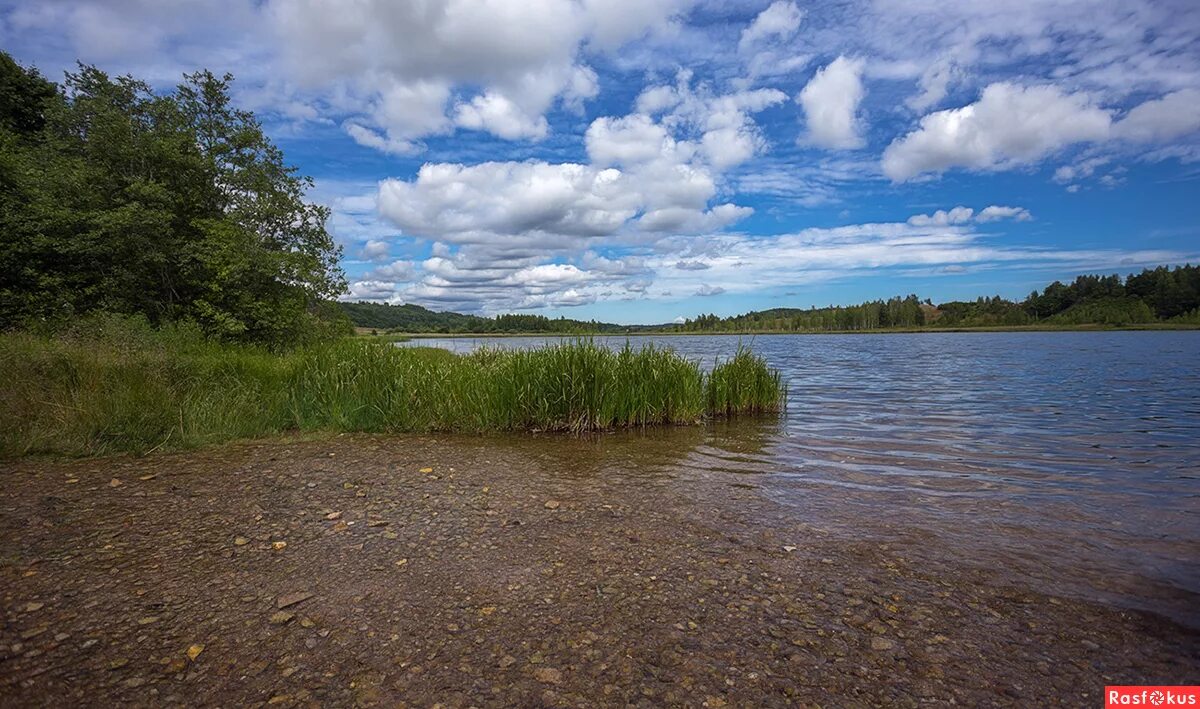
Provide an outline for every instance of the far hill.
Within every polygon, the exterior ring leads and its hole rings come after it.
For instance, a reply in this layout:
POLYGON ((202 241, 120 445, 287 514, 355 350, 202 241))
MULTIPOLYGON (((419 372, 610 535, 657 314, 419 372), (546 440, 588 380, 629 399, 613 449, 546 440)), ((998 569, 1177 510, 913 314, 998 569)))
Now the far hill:
POLYGON ((447 311, 438 312, 413 304, 397 305, 363 302, 347 302, 340 304, 356 327, 411 333, 599 333, 621 333, 649 329, 659 329, 666 326, 626 326, 594 321, 584 321, 562 318, 553 319, 538 315, 508 314, 489 318, 447 311))

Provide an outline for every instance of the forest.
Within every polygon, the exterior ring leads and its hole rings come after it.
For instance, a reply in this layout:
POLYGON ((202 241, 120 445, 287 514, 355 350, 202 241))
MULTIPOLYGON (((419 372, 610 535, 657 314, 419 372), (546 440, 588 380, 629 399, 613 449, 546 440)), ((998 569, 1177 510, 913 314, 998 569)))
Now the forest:
POLYGON ((1175 267, 1161 266, 1124 277, 1117 275, 1081 275, 1067 285, 1056 281, 1018 303, 998 296, 981 297, 973 301, 954 301, 934 305, 929 299, 921 300, 916 295, 867 302, 858 305, 803 309, 780 308, 723 318, 706 314, 677 325, 662 326, 664 330, 685 332, 794 331, 855 331, 897 329, 1039 326, 1043 327, 1130 326, 1163 323, 1200 326, 1200 266, 1185 265, 1175 267))

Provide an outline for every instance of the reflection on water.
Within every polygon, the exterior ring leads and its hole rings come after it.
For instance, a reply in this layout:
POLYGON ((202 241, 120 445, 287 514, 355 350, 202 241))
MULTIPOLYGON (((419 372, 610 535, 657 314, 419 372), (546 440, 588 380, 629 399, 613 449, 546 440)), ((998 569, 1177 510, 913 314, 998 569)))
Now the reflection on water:
MULTIPOLYGON (((680 479, 698 475, 751 476, 768 495, 835 533, 884 541, 929 564, 966 562, 993 569, 1002 578, 1052 592, 1082 595, 1161 612, 1194 624, 1200 621, 1200 347, 1200 332, 1002 333, 755 337, 750 344, 784 374, 790 392, 787 412, 780 418, 605 438, 571 447, 563 470, 604 469, 606 475, 634 472, 680 479)), ((707 365, 737 349, 737 337, 678 336, 628 338, 665 344, 707 365)), ((413 342, 464 351, 484 343, 515 347, 537 346, 552 338, 425 339, 413 342)), ((619 347, 623 337, 596 339, 619 347)))

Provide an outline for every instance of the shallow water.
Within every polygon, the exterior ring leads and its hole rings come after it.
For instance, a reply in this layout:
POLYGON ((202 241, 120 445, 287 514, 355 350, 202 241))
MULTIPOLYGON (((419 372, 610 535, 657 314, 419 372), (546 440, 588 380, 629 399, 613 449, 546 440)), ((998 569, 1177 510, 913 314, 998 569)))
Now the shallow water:
MULTIPOLYGON (((719 476, 758 488, 820 530, 901 548, 909 557, 931 565, 969 564, 994 572, 997 581, 1157 612, 1193 625, 1200 625, 1200 332, 1113 332, 1105 333, 980 333, 788 336, 718 336, 630 337, 634 344, 651 340, 709 364, 746 342, 782 372, 789 385, 789 406, 781 418, 708 426, 703 432, 659 431, 655 440, 678 438, 678 456, 649 455, 639 466, 627 436, 601 437, 597 456, 577 462, 577 475, 590 466, 672 477, 719 476)), ((482 344, 530 348, 556 337, 420 339, 409 343, 465 351, 482 344)), ((627 337, 596 339, 620 347, 627 337)))

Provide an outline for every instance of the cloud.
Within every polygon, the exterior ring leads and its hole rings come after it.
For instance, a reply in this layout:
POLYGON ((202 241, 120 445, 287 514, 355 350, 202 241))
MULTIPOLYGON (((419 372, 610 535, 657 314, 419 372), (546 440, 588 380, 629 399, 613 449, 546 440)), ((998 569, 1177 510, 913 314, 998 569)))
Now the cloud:
POLYGON ((347 133, 357 144, 378 150, 387 154, 396 155, 407 155, 420 151, 420 146, 412 142, 380 134, 376 131, 353 122, 347 122, 343 127, 347 133))
POLYGON ((919 82, 920 93, 913 96, 906 100, 906 105, 917 111, 923 111, 941 102, 946 96, 951 85, 956 82, 961 81, 964 73, 960 65, 951 59, 944 57, 929 65, 921 76, 919 82))
POLYGON ((683 115, 697 121, 703 130, 700 140, 700 148, 710 165, 720 171, 743 163, 765 149, 766 143, 750 115, 785 101, 787 95, 773 88, 743 91, 710 99, 691 116, 683 115))
POLYGON ((976 220, 981 223, 1008 219, 1016 221, 1028 221, 1032 219, 1031 213, 1026 208, 1009 206, 992 205, 985 208, 977 215, 976 220))
MULTIPOLYGON (((568 0, 537 0, 533 2, 493 2, 486 0, 451 0, 431 4, 365 0, 349 4, 333 0, 311 0, 302 3, 280 2, 269 4, 266 14, 279 43, 289 78, 299 85, 370 107, 349 124, 375 131, 380 140, 366 138, 365 145, 398 152, 400 146, 446 130, 451 124, 490 133, 506 140, 543 138, 549 130, 545 115, 557 99, 575 109, 597 93, 597 74, 580 60, 585 45, 595 52, 612 51, 686 9, 686 3, 671 1, 622 2, 618 3, 568 0), (450 96, 468 92, 448 113, 450 96)), ((359 129, 356 141, 366 135, 359 129)))
POLYGON ((972 222, 983 223, 1004 220, 1027 221, 1033 218, 1026 208, 1006 206, 992 205, 981 210, 977 213, 973 208, 962 206, 957 206, 948 210, 938 210, 931 214, 922 214, 914 215, 907 220, 907 224, 919 227, 926 227, 930 226, 939 227, 964 225, 972 222))
POLYGON ((482 95, 474 97, 469 103, 460 103, 456 108, 454 121, 458 126, 475 130, 487 131, 498 137, 510 140, 528 138, 537 140, 545 137, 549 129, 546 119, 540 115, 531 116, 510 99, 499 93, 488 92, 482 95))
POLYGON ((1178 138, 1200 130, 1200 89, 1184 89, 1170 94, 1156 100, 1149 100, 1130 110, 1126 116, 1115 125, 1114 131, 1117 136, 1126 140, 1143 143, 1164 142, 1178 138))
POLYGON ((347 293, 342 295, 341 300, 352 302, 357 301, 366 301, 402 303, 403 301, 397 289, 397 284, 391 282, 362 280, 350 282, 347 293))
POLYGON ((989 171, 1033 162, 1072 144, 1106 140, 1111 132, 1110 112, 1093 105, 1089 97, 1083 94, 1065 94, 1054 86, 1024 87, 1001 81, 987 87, 977 102, 960 108, 935 112, 921 119, 919 129, 893 141, 883 153, 882 171, 895 182, 902 182, 927 172, 940 173, 956 166, 989 171))
MULTIPOLYGON (((380 213, 413 235, 437 238, 448 243, 469 243, 492 234, 518 235, 539 232, 570 237, 609 236, 638 214, 644 203, 642 196, 628 186, 624 175, 616 168, 599 168, 573 163, 552 164, 538 161, 521 162, 490 162, 472 166, 457 164, 425 164, 413 180, 385 179, 380 185, 380 213)), ((713 189, 704 184, 696 190, 691 205, 703 204, 713 189)))
POLYGON ((589 158, 593 164, 601 166, 623 165, 630 166, 650 163, 664 159, 673 162, 690 159, 694 149, 691 145, 681 146, 668 133, 666 128, 647 115, 637 113, 622 117, 601 117, 592 122, 585 134, 585 145, 589 158))
POLYGON ((786 38, 794 34, 802 21, 804 14, 795 3, 782 0, 777 0, 759 14, 749 26, 742 32, 738 47, 743 49, 762 40, 772 38, 786 38))
POLYGON ((914 215, 907 220, 908 224, 916 226, 942 226, 963 224, 970 221, 975 211, 971 208, 958 206, 948 210, 938 210, 931 215, 914 215))
POLYGON ((1185 261, 1197 255, 1162 249, 1079 249, 997 245, 977 230, 979 224, 1005 219, 1021 220, 1028 212, 1022 208, 993 205, 977 211, 963 206, 937 210, 925 220, 856 224, 770 235, 714 234, 667 238, 650 248, 626 247, 642 253, 605 254, 588 250, 582 257, 548 261, 545 252, 533 247, 521 252, 507 245, 467 243, 418 264, 415 278, 406 284, 372 276, 354 282, 351 297, 370 297, 391 302, 415 302, 434 308, 487 313, 567 307, 632 298, 669 299, 675 293, 699 296, 760 292, 764 283, 784 287, 878 274, 888 271, 950 276, 970 271, 1004 268, 1086 271, 1185 261))
POLYGON ((1097 157, 1082 160, 1072 165, 1064 165, 1057 168, 1054 174, 1055 181, 1062 183, 1070 182, 1078 178, 1085 177, 1089 177, 1094 174, 1096 170, 1102 167, 1111 160, 1107 157, 1097 157))
MULTIPOLYGON (((765 283, 781 287, 857 277, 897 269, 950 274, 986 268, 1051 268, 1064 271, 1089 271, 1186 261, 1196 254, 1162 249, 1078 249, 996 245, 976 230, 977 217, 957 224, 916 224, 901 222, 854 224, 829 228, 812 228, 784 234, 755 236, 737 234, 715 235, 680 243, 680 251, 649 260, 647 266, 655 270, 656 291, 695 292, 698 288, 722 289, 727 293, 760 293, 765 283), (677 261, 702 252, 710 268, 698 273, 675 269, 677 261)), ((955 211, 951 209, 938 211, 948 215, 955 211)))
POLYGON ((864 94, 861 76, 865 65, 863 60, 839 56, 836 60, 818 71, 796 98, 806 115, 807 140, 818 146, 834 149, 852 149, 863 146, 863 140, 859 134, 858 108, 864 94))
POLYGON ((670 112, 656 118, 644 113, 595 118, 583 136, 589 163, 529 161, 496 161, 470 165, 458 163, 426 163, 412 180, 388 179, 379 184, 379 213, 413 236, 438 239, 450 244, 493 243, 523 249, 532 245, 558 252, 582 251, 588 239, 621 235, 712 232, 752 215, 753 209, 728 202, 714 204, 720 173, 749 159, 766 146, 750 115, 786 100, 784 93, 769 88, 718 94, 693 90, 687 74, 670 91, 672 101, 656 101, 656 106, 670 106, 670 112))
POLYGON ((367 241, 360 252, 362 258, 372 261, 379 261, 384 260, 389 256, 390 248, 388 242, 381 240, 376 240, 372 239, 367 241))
POLYGON ((732 205, 705 208, 716 189, 712 177, 702 170, 685 164, 657 165, 647 171, 626 173, 616 168, 567 163, 521 162, 494 162, 471 166, 456 164, 424 164, 413 181, 390 179, 380 183, 380 214, 407 232, 453 244, 495 242, 521 248, 531 244, 548 249, 578 249, 589 238, 615 235, 635 218, 642 232, 668 232, 694 228, 717 228, 746 215, 750 210, 732 205))
POLYGON ((386 265, 374 269, 367 274, 367 279, 375 281, 379 281, 402 282, 411 280, 415 274, 415 265, 412 261, 404 260, 396 260, 386 265))
POLYGON ((636 101, 638 121, 658 121, 654 124, 681 136, 671 147, 682 150, 671 159, 684 160, 693 155, 716 171, 723 171, 738 165, 763 152, 768 146, 752 116, 770 107, 783 103, 788 96, 778 89, 742 89, 723 94, 715 94, 705 85, 693 89, 691 72, 681 71, 674 86, 653 86, 645 88, 636 101))

